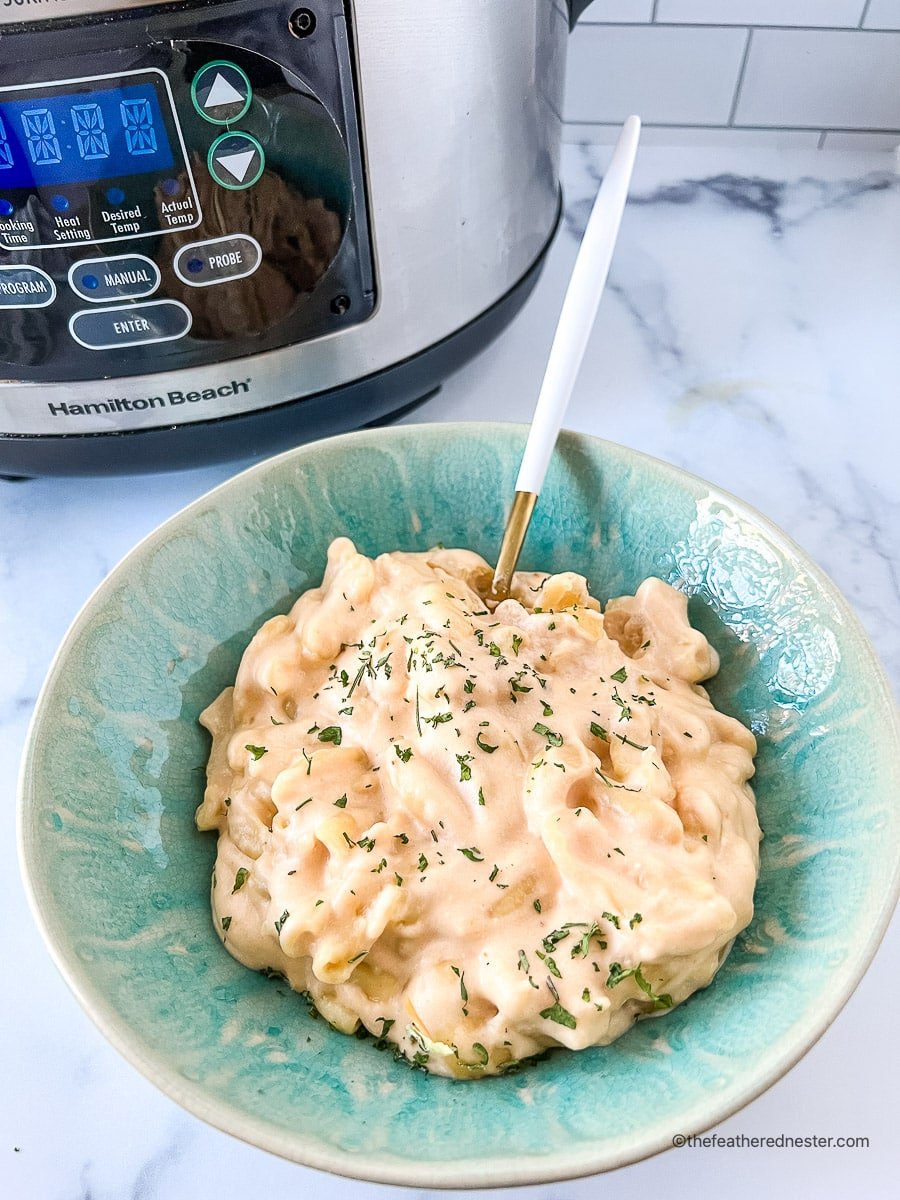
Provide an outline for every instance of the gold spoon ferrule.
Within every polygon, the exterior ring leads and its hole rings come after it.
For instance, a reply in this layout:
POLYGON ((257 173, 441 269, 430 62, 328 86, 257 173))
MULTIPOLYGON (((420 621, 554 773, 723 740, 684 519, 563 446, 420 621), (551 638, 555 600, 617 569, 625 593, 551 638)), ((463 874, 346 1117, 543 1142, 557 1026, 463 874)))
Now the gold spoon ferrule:
POLYGON ((508 597, 513 575, 523 546, 530 522, 538 497, 538 493, 527 491, 516 491, 511 509, 506 524, 491 588, 491 597, 498 602, 508 597))

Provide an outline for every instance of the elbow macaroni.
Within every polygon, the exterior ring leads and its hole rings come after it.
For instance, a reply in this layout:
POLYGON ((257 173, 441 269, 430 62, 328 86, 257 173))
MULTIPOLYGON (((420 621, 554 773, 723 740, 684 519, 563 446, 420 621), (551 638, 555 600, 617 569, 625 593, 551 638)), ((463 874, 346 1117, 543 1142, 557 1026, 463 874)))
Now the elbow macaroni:
POLYGON ((431 1072, 466 1078, 501 1072, 551 1046, 583 1047, 614 1041, 639 1017, 663 1012, 710 982, 736 935, 751 920, 760 833, 750 786, 756 742, 745 726, 715 710, 700 683, 718 669, 717 653, 688 623, 685 597, 656 578, 602 610, 578 574, 517 574, 511 598, 496 606, 487 601, 491 570, 477 555, 460 549, 363 557, 346 538, 331 544, 324 581, 259 630, 243 657, 236 680, 201 716, 213 739, 206 790, 196 824, 220 835, 211 897, 216 928, 230 953, 251 968, 279 971, 342 1032, 364 1027, 431 1072))

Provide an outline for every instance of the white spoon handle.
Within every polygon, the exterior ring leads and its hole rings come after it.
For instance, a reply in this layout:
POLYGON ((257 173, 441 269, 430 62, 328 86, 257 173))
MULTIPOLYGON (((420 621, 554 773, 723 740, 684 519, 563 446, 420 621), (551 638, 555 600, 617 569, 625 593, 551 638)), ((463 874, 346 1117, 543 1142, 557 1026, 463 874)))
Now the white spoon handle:
POLYGON ((606 281, 626 201, 642 123, 637 116, 629 116, 624 125, 591 212, 564 300, 516 483, 516 491, 540 493, 548 466, 583 357, 606 281))

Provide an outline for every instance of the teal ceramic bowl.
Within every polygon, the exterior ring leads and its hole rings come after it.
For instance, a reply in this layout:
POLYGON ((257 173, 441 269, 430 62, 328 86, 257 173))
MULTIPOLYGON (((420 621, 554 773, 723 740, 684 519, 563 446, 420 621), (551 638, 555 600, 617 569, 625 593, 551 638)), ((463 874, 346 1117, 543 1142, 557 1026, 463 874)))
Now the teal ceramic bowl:
POLYGON ((768 1087, 814 1043, 850 996, 878 945, 897 895, 900 743, 893 697, 858 622, 832 584, 783 534, 737 500, 676 469, 614 445, 574 434, 563 435, 522 558, 524 568, 578 569, 604 602, 655 573, 689 592, 691 617, 722 654, 722 670, 709 688, 717 705, 752 726, 760 741, 755 785, 764 839, 755 915, 711 987, 660 1019, 644 1021, 611 1047, 553 1054, 516 1075, 465 1084, 427 1076, 313 1018, 296 993, 233 962, 213 932, 207 896, 216 840, 193 829, 208 745, 197 714, 229 683, 254 629, 320 580, 330 539, 348 533, 365 553, 461 544, 491 558, 499 541, 525 434, 523 426, 442 423, 357 433, 292 451, 239 475, 172 518, 128 555, 91 598, 69 631, 38 701, 21 778, 20 848, 34 912, 58 966, 97 1025, 129 1060, 185 1108, 222 1129, 300 1163, 355 1177, 424 1187, 524 1184, 592 1173, 635 1161, 720 1121, 768 1087))

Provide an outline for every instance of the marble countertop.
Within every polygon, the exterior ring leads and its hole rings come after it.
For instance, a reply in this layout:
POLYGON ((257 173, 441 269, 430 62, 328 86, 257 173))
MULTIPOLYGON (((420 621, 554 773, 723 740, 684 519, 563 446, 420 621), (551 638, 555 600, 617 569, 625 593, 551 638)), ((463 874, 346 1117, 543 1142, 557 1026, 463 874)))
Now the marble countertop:
MULTIPOLYGON (((900 678, 900 418, 896 404, 900 365, 900 178, 891 155, 647 147, 642 152, 609 284, 566 424, 638 448, 695 472, 749 501, 786 530, 829 572, 860 615, 897 689, 900 678)), ((28 911, 15 860, 12 810, 17 765, 34 699, 58 641, 85 598, 124 553, 155 525, 244 464, 142 478, 0 482, 0 767, 8 813, 0 850, 6 954, 0 1016, 4 1037, 0 1194, 19 1200, 204 1200, 208 1197, 312 1196, 319 1200, 370 1200, 390 1196, 436 1196, 332 1178, 278 1160, 202 1124, 155 1090, 105 1042, 56 974, 28 911)), ((681 1149, 625 1169, 612 1177, 521 1189, 527 1200, 586 1200, 614 1188, 619 1195, 790 1196, 804 1184, 821 1200, 857 1190, 885 1196, 895 1172, 898 1090, 892 1012, 900 984, 896 920, 866 977, 828 1033, 783 1080, 719 1128, 720 1134, 869 1137, 868 1149, 681 1149)), ((534 296, 506 335, 407 420, 415 422, 484 417, 528 419, 580 231, 609 149, 574 144, 565 148, 566 221, 534 296)))

